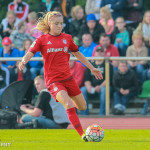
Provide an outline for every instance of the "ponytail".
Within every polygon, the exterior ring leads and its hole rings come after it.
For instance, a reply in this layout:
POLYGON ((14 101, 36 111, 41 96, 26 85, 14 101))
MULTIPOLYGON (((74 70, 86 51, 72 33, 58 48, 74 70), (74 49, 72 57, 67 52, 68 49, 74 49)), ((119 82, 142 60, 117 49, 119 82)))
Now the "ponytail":
POLYGON ((49 33, 50 31, 49 22, 51 22, 53 18, 53 17, 57 16, 61 16, 63 15, 59 12, 55 11, 52 11, 48 12, 44 14, 43 13, 43 17, 40 17, 38 20, 37 26, 34 28, 37 29, 44 33, 45 34, 49 33))

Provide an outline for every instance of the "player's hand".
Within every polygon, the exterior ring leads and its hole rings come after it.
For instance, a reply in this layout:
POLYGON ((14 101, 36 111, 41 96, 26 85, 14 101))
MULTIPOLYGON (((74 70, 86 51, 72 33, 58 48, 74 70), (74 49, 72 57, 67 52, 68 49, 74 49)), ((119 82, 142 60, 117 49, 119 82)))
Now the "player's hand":
POLYGON ((25 64, 25 63, 21 61, 18 66, 19 70, 22 71, 24 70, 25 64))
POLYGON ((102 71, 99 70, 95 68, 90 71, 94 74, 94 75, 97 80, 100 79, 100 80, 104 78, 103 77, 101 73, 102 71))

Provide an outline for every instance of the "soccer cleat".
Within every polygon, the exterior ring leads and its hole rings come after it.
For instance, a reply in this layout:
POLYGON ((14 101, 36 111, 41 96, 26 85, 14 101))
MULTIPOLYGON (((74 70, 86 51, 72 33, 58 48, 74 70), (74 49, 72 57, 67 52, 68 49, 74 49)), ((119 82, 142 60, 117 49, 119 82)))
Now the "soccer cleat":
POLYGON ((88 142, 87 138, 84 132, 82 136, 82 141, 88 142))

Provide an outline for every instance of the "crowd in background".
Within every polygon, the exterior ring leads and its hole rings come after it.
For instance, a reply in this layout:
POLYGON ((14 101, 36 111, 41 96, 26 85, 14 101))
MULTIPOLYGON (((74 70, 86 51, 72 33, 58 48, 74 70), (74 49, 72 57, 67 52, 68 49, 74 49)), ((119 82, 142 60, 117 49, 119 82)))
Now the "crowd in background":
MULTIPOLYGON (((1 21, 0 30, 0 57, 23 57, 34 40, 43 34, 39 31, 35 29, 38 18, 42 17, 42 13, 49 11, 59 11, 64 15, 63 32, 71 34, 81 53, 87 57, 116 57, 120 56, 125 57, 146 57, 150 56, 150 11, 143 12, 143 0, 87 0, 84 8, 76 4, 75 0, 40 0, 39 9, 32 12, 30 12, 30 6, 25 1, 19 0, 14 0, 8 4, 8 10, 6 13, 6 17, 1 21)), ((144 60, 138 61, 130 61, 110 61, 110 91, 113 98, 113 104, 114 114, 123 114, 130 99, 139 93, 139 88, 145 81, 150 79, 150 69, 149 62, 144 60)), ((88 99, 95 97, 99 97, 100 101, 100 115, 105 115, 105 61, 101 60, 97 60, 92 62, 95 67, 101 70, 104 78, 103 80, 97 81, 87 68, 84 65, 77 61, 70 61, 69 65, 73 76, 77 82, 88 104, 88 99)), ((2 93, 9 84, 15 81, 33 79, 38 75, 43 75, 43 61, 30 61, 22 72, 18 70, 17 66, 20 61, 6 61, 4 62, 0 62, 0 98, 2 93)), ((89 110, 88 109, 79 113, 83 115, 89 115, 89 110)), ((33 57, 41 57, 41 53, 36 53, 33 57)))

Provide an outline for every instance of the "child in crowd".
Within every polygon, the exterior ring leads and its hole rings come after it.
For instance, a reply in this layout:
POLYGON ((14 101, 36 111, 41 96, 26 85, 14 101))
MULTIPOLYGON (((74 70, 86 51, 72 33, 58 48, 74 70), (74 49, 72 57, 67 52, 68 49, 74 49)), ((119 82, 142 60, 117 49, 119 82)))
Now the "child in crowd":
POLYGON ((121 57, 122 56, 126 56, 126 52, 127 48, 131 43, 132 39, 130 38, 132 38, 133 30, 131 27, 126 27, 126 25, 125 21, 123 17, 118 17, 115 22, 115 25, 116 27, 113 32, 111 36, 112 43, 114 43, 114 44, 118 49, 121 57))
POLYGON ((25 21, 20 21, 18 24, 18 30, 13 31, 11 35, 10 34, 10 38, 12 42, 13 47, 18 48, 20 50, 22 50, 24 40, 29 39, 31 39, 33 42, 34 38, 33 37, 26 33, 27 25, 25 21))
POLYGON ((102 7, 100 10, 100 14, 101 18, 100 18, 99 22, 103 27, 105 29, 105 33, 108 35, 110 35, 112 32, 114 28, 114 20, 113 20, 110 12, 108 7, 104 6, 106 7, 102 7))
POLYGON ((32 29, 36 27, 38 17, 36 12, 31 12, 30 14, 29 12, 28 19, 27 28, 26 33, 34 37, 35 38, 39 37, 39 36, 43 34, 38 30, 36 29, 34 30, 32 29))

